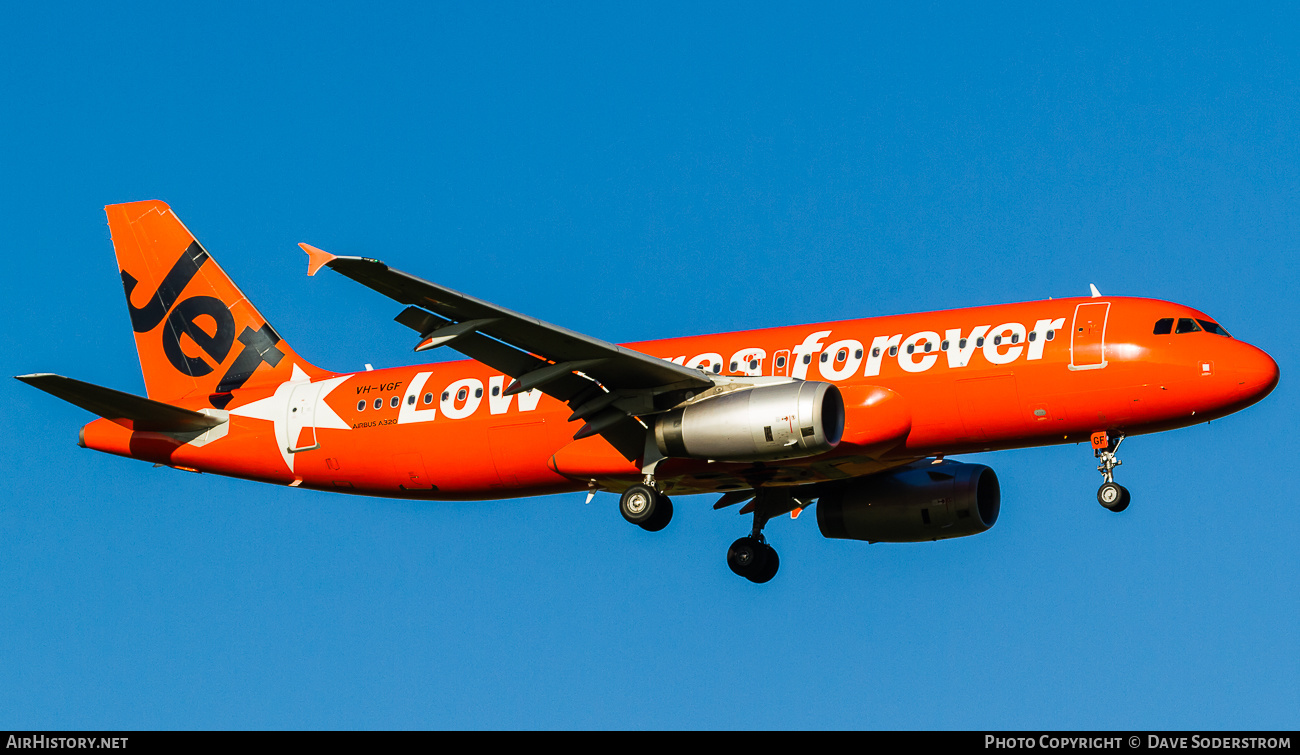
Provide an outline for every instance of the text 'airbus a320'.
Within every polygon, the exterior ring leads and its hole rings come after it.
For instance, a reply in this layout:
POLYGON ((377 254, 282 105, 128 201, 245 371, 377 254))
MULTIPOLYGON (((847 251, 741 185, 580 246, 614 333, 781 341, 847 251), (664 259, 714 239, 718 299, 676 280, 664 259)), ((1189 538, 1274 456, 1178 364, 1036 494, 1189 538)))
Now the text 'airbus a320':
POLYGON ((726 558, 732 571, 756 583, 771 580, 780 562, 762 532, 769 519, 815 504, 818 527, 824 536, 878 542, 928 541, 983 533, 997 521, 1000 505, 999 481, 990 467, 947 460, 953 454, 1090 440, 1104 480, 1096 497, 1116 513, 1129 506, 1129 493, 1112 479, 1124 437, 1178 428, 1222 417, 1259 401, 1278 384, 1278 366, 1264 351, 1231 337, 1212 317, 1183 305, 1141 298, 1091 296, 784 327, 617 345, 537 320, 393 269, 378 260, 332 255, 304 244, 311 275, 326 266, 407 306, 395 319, 418 334, 417 352, 448 345, 470 360, 351 373, 322 371, 299 356, 261 316, 164 202, 146 201, 106 207, 148 398, 45 373, 17 378, 101 416, 81 429, 81 446, 169 466, 315 490, 429 500, 483 500, 577 491, 619 493, 622 517, 650 532, 664 529, 673 515, 671 495, 720 493, 715 509, 739 504, 754 517, 751 532, 731 545, 726 558))

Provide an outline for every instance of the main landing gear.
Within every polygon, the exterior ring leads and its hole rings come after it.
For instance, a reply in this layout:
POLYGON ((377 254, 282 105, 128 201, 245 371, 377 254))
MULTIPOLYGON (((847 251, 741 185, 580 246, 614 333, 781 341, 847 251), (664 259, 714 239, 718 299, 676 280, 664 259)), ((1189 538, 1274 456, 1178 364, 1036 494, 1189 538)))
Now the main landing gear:
POLYGON ((1092 434, 1092 443, 1095 457, 1100 461, 1098 468, 1105 480, 1097 492, 1097 500, 1105 508, 1116 513, 1124 511, 1130 505, 1130 494, 1128 490, 1114 481, 1113 469, 1123 464, 1115 455, 1124 438, 1122 433, 1110 438, 1105 431, 1092 434))
POLYGON ((764 535, 761 532, 737 539, 729 548, 727 554, 727 562, 733 573, 759 584, 769 582, 779 570, 779 557, 774 548, 765 542, 764 535))
POLYGON ((620 502, 620 512, 627 521, 651 532, 656 532, 665 528, 674 514, 671 499, 657 490, 652 477, 647 476, 646 483, 630 486, 622 495, 620 502))
POLYGON ((737 539, 727 551, 727 563, 731 570, 736 574, 758 584, 769 582, 776 574, 779 568, 779 558, 774 548, 766 542, 761 530, 771 518, 787 513, 806 504, 793 498, 787 490, 758 488, 756 497, 746 508, 752 508, 754 521, 750 535, 737 539))

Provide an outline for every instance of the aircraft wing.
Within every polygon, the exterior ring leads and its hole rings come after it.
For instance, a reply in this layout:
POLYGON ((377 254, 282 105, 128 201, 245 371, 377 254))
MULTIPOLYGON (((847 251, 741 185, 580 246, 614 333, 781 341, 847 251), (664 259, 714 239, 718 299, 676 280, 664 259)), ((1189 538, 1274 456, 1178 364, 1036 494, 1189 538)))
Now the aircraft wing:
POLYGON ((570 405, 575 410, 570 420, 587 420, 574 438, 600 433, 629 460, 640 458, 645 446, 645 426, 633 417, 660 411, 678 403, 688 391, 699 392, 714 385, 705 373, 554 325, 399 271, 374 258, 334 256, 305 244, 300 245, 310 256, 309 275, 326 266, 409 307, 394 319, 421 334, 417 351, 446 345, 513 378, 507 393, 536 389, 570 405))

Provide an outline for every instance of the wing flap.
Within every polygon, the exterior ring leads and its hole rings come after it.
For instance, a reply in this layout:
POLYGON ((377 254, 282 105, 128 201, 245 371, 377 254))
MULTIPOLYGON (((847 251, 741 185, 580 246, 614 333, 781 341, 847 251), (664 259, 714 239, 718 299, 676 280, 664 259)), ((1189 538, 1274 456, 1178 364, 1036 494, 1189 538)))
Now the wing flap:
POLYGON ((50 373, 15 376, 21 381, 77 406, 135 431, 174 432, 200 432, 223 423, 224 419, 146 398, 50 373))

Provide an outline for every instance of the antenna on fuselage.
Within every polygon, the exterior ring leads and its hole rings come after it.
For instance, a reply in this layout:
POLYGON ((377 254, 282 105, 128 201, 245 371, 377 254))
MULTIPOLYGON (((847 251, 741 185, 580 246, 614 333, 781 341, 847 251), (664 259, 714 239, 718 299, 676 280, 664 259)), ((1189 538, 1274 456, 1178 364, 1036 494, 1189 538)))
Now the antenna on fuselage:
POLYGON ((1089 284, 1092 298, 1098 298, 1102 296, 1095 284, 1089 284))

